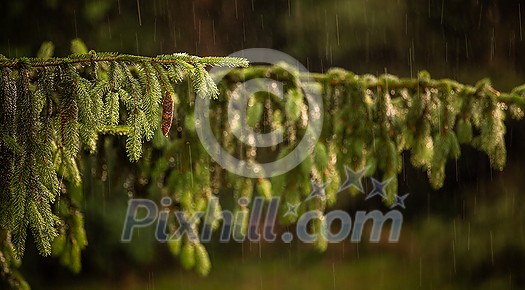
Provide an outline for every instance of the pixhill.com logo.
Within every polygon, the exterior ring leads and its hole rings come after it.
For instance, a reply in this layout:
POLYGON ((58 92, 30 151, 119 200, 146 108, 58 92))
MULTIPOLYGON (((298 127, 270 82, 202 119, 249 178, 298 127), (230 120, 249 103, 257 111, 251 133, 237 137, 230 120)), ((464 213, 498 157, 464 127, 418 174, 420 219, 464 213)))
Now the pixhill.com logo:
MULTIPOLYGON (((281 204, 280 198, 275 197, 267 201, 261 197, 257 197, 252 200, 241 198, 236 202, 245 210, 234 212, 224 210, 217 215, 218 199, 210 199, 206 211, 190 213, 170 210, 173 200, 167 196, 160 200, 161 209, 154 201, 146 199, 130 199, 121 239, 124 243, 131 241, 134 229, 146 227, 156 224, 155 235, 158 241, 164 242, 187 235, 189 240, 204 242, 209 242, 212 237, 212 225, 216 225, 218 220, 222 221, 219 237, 220 242, 251 240, 255 242, 261 240, 272 242, 277 239, 276 228, 279 207, 285 207, 284 217, 295 220, 295 229, 281 234, 281 240, 289 244, 295 237, 306 243, 313 243, 321 236, 329 242, 335 243, 348 239, 354 242, 362 241, 365 223, 370 221, 372 225, 369 241, 378 242, 385 224, 391 220, 389 242, 398 242, 403 221, 403 215, 397 208, 405 209, 404 201, 408 195, 395 196, 390 210, 384 213, 378 210, 366 211, 358 211, 352 216, 343 210, 333 210, 324 213, 318 210, 310 210, 300 214, 298 210, 302 204, 314 199, 326 200, 325 184, 318 184, 312 181, 310 194, 301 202, 281 204), (174 217, 179 225, 175 233, 167 234, 168 220, 174 217), (321 221, 321 232, 314 233, 309 230, 313 222, 321 221), (331 226, 337 221, 340 227, 331 226), (142 210, 146 214, 138 214, 142 210), (338 229, 335 233, 332 229, 338 229)), ((242 57, 253 63, 277 65, 282 63, 307 77, 298 83, 308 104, 304 115, 306 123, 305 133, 292 150, 277 160, 265 163, 241 160, 224 149, 213 133, 210 111, 211 100, 203 96, 195 97, 195 128, 202 145, 213 160, 223 168, 239 176, 250 178, 267 178, 286 173, 297 166, 313 153, 323 127, 323 101, 320 90, 305 84, 312 83, 307 70, 299 61, 282 52, 264 48, 252 48, 232 53, 230 57, 242 57)), ((279 127, 268 133, 257 132, 248 125, 246 116, 249 99, 257 92, 266 91, 281 99, 285 98, 284 85, 271 78, 257 78, 244 80, 232 93, 232 97, 228 99, 227 114, 232 133, 244 145, 256 148, 263 148, 277 145, 285 140, 283 130, 279 127)), ((372 190, 366 193, 362 182, 367 168, 356 172, 345 166, 346 180, 341 184, 338 193, 352 187, 364 194, 366 200, 373 198, 387 198, 385 190, 391 179, 381 181, 371 178, 372 190)), ((213 68, 210 72, 215 82, 219 82, 233 68, 213 68)))
MULTIPOLYGON (((209 202, 205 211, 195 212, 190 216, 184 211, 170 210, 173 200, 167 196, 160 200, 161 210, 153 200, 147 199, 129 199, 128 207, 121 238, 121 242, 131 242, 134 229, 148 227, 156 223, 155 228, 155 238, 160 242, 179 239, 185 235, 191 241, 210 242, 214 231, 212 225, 219 220, 223 222, 217 239, 221 242, 243 242, 247 240, 254 242, 264 241, 273 242, 277 239, 276 228, 279 209, 281 205, 279 196, 272 198, 268 201, 261 197, 255 197, 251 202, 246 198, 240 198, 237 203, 248 210, 235 213, 228 210, 223 210, 217 215, 218 198, 214 197, 209 202), (174 216, 179 226, 174 233, 168 233, 168 219, 174 216), (249 219, 246 227, 243 221, 249 219), (141 209, 144 213, 138 214, 141 209)), ((409 194, 401 196, 396 195, 389 211, 383 212, 379 210, 365 211, 356 211, 353 217, 347 212, 340 210, 328 211, 324 213, 318 210, 311 210, 298 215, 298 209, 302 203, 315 199, 326 200, 325 188, 327 184, 320 185, 312 181, 312 191, 304 200, 295 204, 287 203, 284 216, 292 216, 297 219, 293 230, 282 233, 280 237, 283 242, 289 243, 296 238, 305 243, 313 243, 321 237, 330 243, 338 243, 348 239, 352 242, 361 242, 363 238, 364 227, 366 222, 370 221, 372 225, 369 237, 369 242, 379 242, 386 223, 390 221, 390 231, 387 242, 394 243, 399 241, 403 220, 403 214, 397 208, 405 209, 405 200, 409 194), (309 226, 316 218, 322 222, 322 230, 316 234, 309 231, 309 226), (337 230, 333 232, 332 224, 337 221, 340 225, 337 230)), ((356 172, 345 166, 346 179, 341 185, 338 192, 353 187, 365 195, 365 200, 377 197, 387 199, 385 189, 391 180, 380 181, 374 178, 370 178, 373 188, 366 194, 362 182, 366 169, 356 172)))

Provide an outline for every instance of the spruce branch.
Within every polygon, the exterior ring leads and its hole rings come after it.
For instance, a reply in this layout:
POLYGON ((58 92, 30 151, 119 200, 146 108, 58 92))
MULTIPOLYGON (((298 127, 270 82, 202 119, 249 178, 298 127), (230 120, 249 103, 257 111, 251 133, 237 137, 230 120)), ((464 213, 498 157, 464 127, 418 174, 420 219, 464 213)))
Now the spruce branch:
MULTIPOLYGON (((506 93, 495 90, 487 79, 472 85, 461 84, 450 79, 434 80, 424 71, 415 78, 399 78, 393 75, 358 75, 342 69, 332 69, 324 74, 302 74, 283 65, 251 67, 231 70, 217 87, 207 70, 208 66, 246 67, 246 60, 234 58, 198 57, 182 53, 152 57, 110 53, 78 53, 65 58, 49 58, 53 47, 45 47, 40 58, 0 59, 0 150, 2 187, 0 191, 0 231, 8 234, 16 256, 22 256, 25 246, 27 229, 31 229, 39 251, 45 255, 53 253, 74 271, 80 270, 80 250, 87 244, 80 209, 67 190, 68 185, 80 185, 81 169, 78 162, 82 147, 95 153, 100 134, 126 136, 125 149, 130 160, 138 163, 143 178, 180 203, 179 208, 189 216, 207 207, 215 190, 222 184, 233 184, 235 196, 251 199, 256 192, 268 199, 273 195, 282 195, 282 203, 297 204, 313 188, 311 177, 319 184, 328 183, 325 201, 314 200, 298 210, 317 210, 321 213, 336 201, 337 191, 344 177, 339 175, 347 167, 366 176, 380 175, 390 182, 387 188, 387 203, 391 203, 397 192, 397 178, 403 166, 402 153, 408 152, 413 165, 427 172, 432 187, 440 189, 445 179, 445 165, 448 160, 460 158, 460 143, 486 152, 494 169, 502 169, 505 163, 505 117, 509 111, 514 118, 522 118, 525 107, 525 84, 506 93), (222 176, 217 164, 210 163, 208 154, 198 141, 192 102, 197 95, 221 97, 210 105, 210 120, 215 124, 213 133, 228 152, 254 163, 260 153, 252 146, 247 146, 226 132, 227 105, 232 92, 240 83, 255 78, 270 78, 284 83, 284 101, 273 94, 256 94, 247 113, 247 123, 257 131, 267 127, 283 129, 284 143, 267 149, 279 158, 290 152, 307 130, 308 103, 303 86, 318 88, 325 106, 324 123, 320 138, 313 151, 300 165, 281 176, 256 181, 231 175, 222 176), (51 206, 61 191, 65 202, 55 211, 51 206), (177 130, 169 131, 176 116, 177 130), (151 144, 144 145, 144 140, 151 140, 151 144)), ((169 243, 174 253, 180 254, 184 266, 206 275, 210 270, 209 258, 202 244, 181 240, 169 243)), ((236 236, 245 234, 247 222, 236 230, 236 236)), ((315 221, 315 231, 322 231, 321 218, 315 221)), ((326 240, 315 243, 320 250, 326 249, 326 240)), ((86 52, 85 48, 76 43, 75 52, 86 52)), ((293 217, 282 217, 285 224, 294 222, 293 217)), ((238 212, 247 211, 239 205, 238 212)))
MULTIPOLYGON (((90 52, 81 53, 87 51, 82 43, 74 43, 73 51, 78 53, 65 58, 50 58, 54 47, 48 43, 43 46, 37 58, 26 58, 10 59, 0 56, 0 116, 1 122, 0 133, 1 173, 0 210, 1 230, 6 230, 10 234, 16 257, 20 258, 24 253, 27 231, 30 227, 40 254, 47 255, 51 253, 51 243, 58 234, 57 228, 61 221, 50 208, 64 183, 81 184, 81 175, 77 162, 82 145, 91 152, 95 152, 99 133, 127 135, 126 147, 130 161, 138 161, 142 154, 143 141, 152 139, 160 123, 160 107, 164 95, 173 96, 173 84, 190 75, 195 83, 201 83, 206 94, 211 96, 217 93, 214 83, 210 83, 205 66, 247 66, 247 60, 234 58, 202 58, 184 54, 162 55, 151 57, 90 52)), ((79 257, 72 261, 72 268, 76 271, 79 267, 80 246, 67 255, 79 257)), ((76 232, 83 230, 83 222, 77 222, 76 232)))
MULTIPOLYGON (((317 83, 325 83, 333 87, 342 86, 352 83, 360 83, 363 88, 373 90, 381 89, 384 91, 392 90, 396 91, 406 89, 423 91, 426 89, 442 90, 448 88, 457 92, 462 92, 480 98, 487 96, 495 97, 497 101, 509 105, 515 105, 525 110, 525 84, 517 87, 508 92, 501 92, 492 87, 489 80, 485 79, 480 81, 475 85, 462 84, 454 80, 448 79, 430 79, 430 75, 426 72, 422 71, 417 78, 402 78, 389 74, 385 74, 377 76, 368 74, 358 75, 346 70, 337 68, 332 68, 326 73, 305 73, 299 74, 300 81, 313 81, 317 83)), ((278 81, 286 81, 290 79, 289 75, 275 73, 275 68, 271 66, 257 66, 246 69, 234 69, 229 73, 227 77, 230 81, 235 82, 260 77, 269 77, 278 81)))
POLYGON ((141 56, 126 54, 109 53, 103 52, 96 53, 92 51, 90 54, 74 54, 64 58, 29 58, 25 57, 17 59, 0 58, 0 67, 11 68, 18 68, 22 67, 33 68, 38 68, 60 66, 67 64, 86 64, 100 62, 107 62, 141 63, 155 63, 169 65, 184 64, 187 68, 191 68, 198 64, 209 66, 242 67, 248 67, 247 59, 227 57, 201 57, 193 56, 183 53, 175 53, 170 55, 166 54, 153 57, 141 56))

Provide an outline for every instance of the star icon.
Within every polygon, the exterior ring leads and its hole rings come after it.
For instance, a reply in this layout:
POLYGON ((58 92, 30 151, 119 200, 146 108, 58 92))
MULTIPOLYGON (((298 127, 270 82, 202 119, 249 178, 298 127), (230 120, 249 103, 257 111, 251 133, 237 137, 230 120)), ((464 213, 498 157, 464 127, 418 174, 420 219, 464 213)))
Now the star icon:
POLYGON ((362 183, 362 179, 364 175, 368 168, 369 167, 366 167, 357 172, 351 169, 347 166, 345 164, 344 168, 346 175, 346 179, 340 187, 337 192, 340 192, 348 188, 354 187, 359 190, 359 191, 364 193, 364 188, 362 183))
POLYGON ((298 216, 297 210, 301 203, 299 202, 295 204, 293 204, 289 202, 287 202, 287 206, 288 208, 287 212, 283 215, 285 217, 289 215, 291 215, 295 217, 298 216))
POLYGON ((382 182, 379 181, 372 177, 371 180, 373 185, 373 189, 367 195, 365 199, 366 200, 373 197, 377 195, 381 196, 384 199, 386 199, 386 195, 385 188, 390 183, 391 179, 391 178, 388 179, 382 182))
POLYGON ((399 206, 405 209, 405 206, 404 201, 407 197, 410 194, 408 193, 402 196, 395 195, 394 203, 392 204, 390 208, 395 208, 393 207, 399 206))
POLYGON ((326 195, 325 190, 328 184, 327 183, 320 185, 319 185, 313 180, 311 180, 312 190, 308 197, 304 200, 307 201, 313 198, 317 197, 321 199, 323 202, 326 198, 326 195))

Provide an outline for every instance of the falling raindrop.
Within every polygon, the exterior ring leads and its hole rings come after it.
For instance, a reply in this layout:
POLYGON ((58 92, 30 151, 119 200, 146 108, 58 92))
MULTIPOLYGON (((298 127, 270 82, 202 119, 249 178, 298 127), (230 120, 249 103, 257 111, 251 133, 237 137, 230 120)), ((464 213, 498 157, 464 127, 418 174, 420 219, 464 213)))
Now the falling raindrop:
POLYGON ((521 5, 522 4, 518 3, 518 16, 520 24, 520 40, 523 40, 523 30, 521 22, 521 5))
MULTIPOLYGON (((258 248, 259 252, 258 253, 259 255, 259 259, 263 258, 262 257, 262 245, 261 241, 258 241, 258 248)), ((260 235, 260 227, 258 230, 258 234, 260 235)))
POLYGON ((478 29, 481 28, 481 23, 483 12, 483 4, 480 4, 480 11, 478 21, 478 29))
POLYGON ((242 24, 243 30, 243 42, 246 42, 246 30, 245 23, 244 20, 242 24))
POLYGON ((409 50, 408 59, 410 71, 410 77, 413 78, 413 66, 412 57, 413 51, 412 53, 412 49, 410 46, 409 50))
POLYGON ((470 251, 470 237, 471 231, 470 222, 468 222, 467 238, 467 251, 470 251))
POLYGON ((215 46, 216 42, 216 35, 215 26, 215 22, 213 18, 212 23, 212 31, 213 43, 215 46))
POLYGON ((139 44, 138 35, 139 34, 135 33, 136 47, 136 52, 138 56, 140 54, 139 49, 139 44))
POLYGON ((413 37, 411 41, 412 55, 412 62, 415 62, 415 45, 413 37))
POLYGON ((199 18, 198 25, 198 42, 200 45, 201 41, 201 21, 199 18))
POLYGON ((151 290, 155 289, 154 282, 154 276, 153 272, 148 272, 148 280, 147 289, 153 289, 151 290))
POLYGON ((454 241, 458 240, 457 239, 456 225, 456 221, 454 218, 453 223, 453 227, 454 241))
POLYGON ((234 0, 235 10, 235 16, 237 20, 238 18, 238 5, 237 0, 234 0))
POLYGON ((74 12, 74 22, 75 34, 76 38, 78 38, 78 34, 77 23, 76 10, 72 11, 74 12))
POLYGON ((187 142, 189 154, 189 161, 191 176, 191 185, 192 189, 194 185, 194 175, 193 168, 192 155, 191 146, 189 142, 187 142))
POLYGON ((244 260, 245 258, 245 254, 244 243, 241 243, 241 263, 244 264, 245 260, 244 260))
POLYGON ((453 264, 454 274, 456 274, 456 259, 455 246, 455 242, 456 241, 452 240, 452 244, 453 258, 453 264))
POLYGON ((490 56, 491 54, 490 60, 492 61, 494 59, 496 47, 495 36, 495 29, 493 26, 492 30, 491 43, 491 52, 490 56))
POLYGON ((408 35, 408 13, 405 13, 405 35, 408 35))
POLYGON ((468 38, 466 33, 465 35, 465 45, 466 59, 469 59, 469 53, 468 42, 468 38))
POLYGON ((459 182, 459 174, 458 165, 458 161, 456 158, 455 163, 455 172, 456 182, 459 182))
POLYGON ((494 264, 494 253, 493 242, 493 238, 492 231, 490 231, 490 239, 491 255, 491 260, 493 266, 494 264))
POLYGON ((401 155, 402 155, 401 159, 402 165, 402 169, 403 181, 406 182, 407 182, 407 174, 405 164, 405 156, 404 158, 405 152, 402 152, 401 155))
POLYGON ((444 10, 445 0, 442 0, 441 11, 441 25, 443 25, 444 14, 444 10))
POLYGON ((419 261, 419 285, 421 289, 422 287, 422 256, 420 256, 419 261))
POLYGON ((138 16, 139 26, 142 26, 141 13, 139 0, 136 1, 137 6, 138 16))
POLYGON ((112 38, 111 27, 111 23, 109 17, 107 17, 108 27, 108 32, 110 41, 112 38))
POLYGON ((336 14, 335 18, 336 22, 336 29, 337 43, 338 47, 340 45, 340 41, 339 28, 339 18, 337 14, 336 14))
POLYGON ((332 263, 333 280, 333 289, 336 289, 336 280, 335 267, 335 263, 332 263))
POLYGON ((445 42, 445 62, 448 63, 448 42, 445 42))

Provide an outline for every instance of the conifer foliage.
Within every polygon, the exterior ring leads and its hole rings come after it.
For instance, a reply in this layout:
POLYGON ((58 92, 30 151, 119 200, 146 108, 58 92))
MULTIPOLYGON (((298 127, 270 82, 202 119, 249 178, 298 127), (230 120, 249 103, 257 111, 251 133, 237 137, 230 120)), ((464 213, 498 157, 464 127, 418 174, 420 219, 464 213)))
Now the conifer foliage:
MULTIPOLYGON (((38 250, 43 255, 55 254, 74 271, 80 271, 80 251, 87 243, 83 225, 83 218, 79 208, 80 202, 74 195, 65 193, 67 184, 79 187, 81 180, 78 163, 79 152, 82 148, 94 153, 100 132, 127 135, 126 148, 130 161, 137 161, 141 157, 143 142, 151 139, 159 126, 163 98, 172 98, 175 84, 187 76, 193 81, 194 89, 209 97, 217 97, 216 87, 206 71, 206 66, 247 66, 244 59, 212 57, 202 58, 181 53, 154 57, 88 52, 82 42, 77 40, 72 43, 73 55, 66 58, 51 58, 52 44, 44 44, 39 58, 8 59, 0 55, 0 168, 0 272, 2 280, 17 288, 23 286, 11 269, 23 255, 29 228, 38 250), (51 207, 60 195, 60 202, 57 209, 51 207)), ((174 100, 164 100, 165 114, 169 116, 174 100)), ((169 130, 169 117, 163 119, 163 130, 169 130)))
MULTIPOLYGON (((282 205, 297 204, 299 215, 308 210, 324 210, 334 203, 344 177, 345 167, 389 181, 386 203, 392 202, 397 192, 397 176, 402 168, 402 153, 409 153, 412 165, 427 172, 431 185, 437 189, 443 185, 446 161, 450 158, 459 158, 462 143, 484 151, 495 169, 503 169, 506 160, 504 119, 508 113, 516 119, 522 118, 525 105, 525 86, 517 87, 509 93, 497 92, 486 79, 473 86, 460 84, 452 80, 434 80, 424 71, 414 79, 404 79, 391 75, 361 75, 335 68, 324 74, 301 75, 291 67, 280 65, 232 69, 217 86, 205 68, 209 66, 245 67, 247 60, 225 57, 195 57, 183 53, 148 57, 89 51, 76 39, 72 44, 73 55, 66 58, 51 58, 52 44, 43 44, 38 58, 0 59, 0 279, 12 287, 27 287, 15 271, 23 254, 29 229, 41 254, 58 256, 61 262, 75 272, 80 271, 80 252, 87 244, 81 205, 80 150, 95 153, 104 135, 123 136, 128 157, 140 170, 137 180, 146 180, 146 188, 151 198, 170 197, 175 201, 168 209, 180 211, 188 220, 195 212, 207 210, 207 214, 194 224, 196 232, 217 229, 219 225, 221 206, 214 197, 225 187, 232 187, 236 200, 243 197, 250 202, 256 193, 268 199, 280 195, 282 205), (197 94, 218 98, 211 103, 209 120, 213 125, 214 135, 228 153, 248 162, 261 162, 269 156, 280 158, 293 150, 307 129, 308 105, 303 86, 310 86, 321 94, 324 105, 323 130, 312 154, 290 172, 267 179, 251 179, 228 174, 209 158, 197 135, 193 104, 197 94), (264 149, 243 144, 232 134, 228 118, 228 101, 236 95, 235 89, 245 80, 269 78, 284 84, 284 100, 271 91, 255 93, 249 101, 246 123, 256 131, 262 132, 283 129, 284 143, 264 149), (305 200, 315 184, 326 184, 325 199, 305 200)), ((172 236, 180 226, 171 218, 167 224, 168 246, 173 254, 179 256, 183 267, 206 275, 211 267, 208 254, 200 240, 172 236)), ((233 238, 240 240, 246 233, 248 214, 247 204, 237 204, 233 216, 241 218, 233 229, 233 238)), ((297 215, 286 215, 286 206, 280 206, 280 223, 295 223, 297 215)), ((323 230, 323 219, 321 215, 313 224, 315 234, 323 230)), ((319 234, 315 246, 323 251, 327 242, 319 234)))

